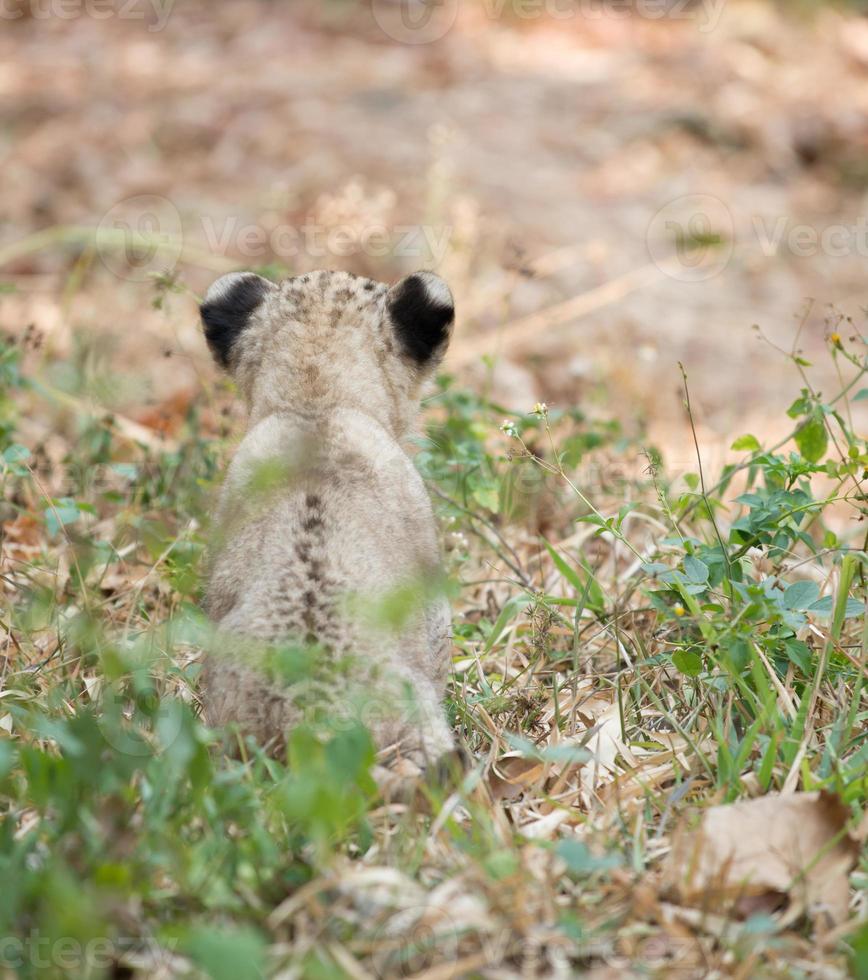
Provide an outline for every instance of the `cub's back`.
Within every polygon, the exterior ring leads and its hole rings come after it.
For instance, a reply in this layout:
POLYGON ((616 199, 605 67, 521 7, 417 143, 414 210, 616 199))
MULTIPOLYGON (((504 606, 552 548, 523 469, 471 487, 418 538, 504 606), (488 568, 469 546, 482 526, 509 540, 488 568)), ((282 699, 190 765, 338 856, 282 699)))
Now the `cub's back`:
POLYGON ((348 642, 347 631, 353 599, 369 605, 414 582, 421 584, 437 570, 438 551, 431 508, 421 479, 406 454, 371 419, 341 411, 313 441, 308 430, 296 420, 270 418, 253 429, 244 440, 230 469, 216 523, 225 540, 213 559, 208 598, 209 612, 224 628, 270 640, 289 635, 341 646, 348 642), (256 486, 258 472, 275 472, 275 480, 286 479, 286 485, 273 488, 256 486))

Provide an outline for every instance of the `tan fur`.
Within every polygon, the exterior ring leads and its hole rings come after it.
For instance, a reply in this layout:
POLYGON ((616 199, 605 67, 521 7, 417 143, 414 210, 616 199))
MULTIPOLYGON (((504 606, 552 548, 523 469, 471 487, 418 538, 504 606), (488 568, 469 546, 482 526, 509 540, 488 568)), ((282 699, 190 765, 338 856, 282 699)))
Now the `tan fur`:
POLYGON ((400 754, 420 767, 451 749, 453 742, 441 705, 451 655, 450 616, 446 601, 428 588, 438 575, 439 557, 434 517, 425 488, 407 453, 424 384, 434 364, 421 369, 400 350, 387 310, 388 286, 340 272, 320 272, 286 281, 269 291, 232 348, 231 369, 249 410, 249 427, 228 470, 214 522, 215 538, 207 599, 207 611, 219 627, 220 651, 207 658, 202 697, 208 722, 219 727, 234 721, 274 751, 281 752, 287 729, 302 717, 297 691, 272 682, 243 651, 246 638, 268 643, 292 638, 320 643, 324 658, 347 655, 357 658, 355 695, 334 709, 367 722, 380 749, 397 742, 400 754), (380 624, 370 610, 401 589, 416 596, 406 620, 396 630, 380 624))

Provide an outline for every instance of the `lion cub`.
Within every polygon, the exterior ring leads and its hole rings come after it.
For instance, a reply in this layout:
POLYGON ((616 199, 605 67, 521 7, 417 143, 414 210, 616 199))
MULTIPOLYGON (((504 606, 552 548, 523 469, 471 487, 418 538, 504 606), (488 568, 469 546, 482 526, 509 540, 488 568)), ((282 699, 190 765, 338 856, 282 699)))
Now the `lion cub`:
POLYGON ((211 286, 200 309, 206 340, 217 362, 232 375, 248 406, 249 426, 228 470, 217 511, 206 607, 218 627, 219 651, 209 654, 203 674, 203 700, 207 722, 217 727, 234 722, 273 752, 282 752, 287 730, 304 716, 298 685, 275 679, 249 652, 251 644, 305 643, 322 662, 349 657, 356 694, 345 694, 342 682, 321 684, 336 716, 357 716, 369 727, 379 748, 394 747, 393 763, 414 771, 437 759, 454 746, 441 703, 451 659, 450 612, 438 584, 440 559, 434 518, 426 490, 404 447, 413 430, 423 388, 447 349, 454 320, 453 297, 444 280, 429 271, 412 274, 392 287, 343 272, 322 271, 289 279, 277 285, 249 272, 225 275, 211 286), (399 596, 402 613, 396 619, 377 614, 399 596))

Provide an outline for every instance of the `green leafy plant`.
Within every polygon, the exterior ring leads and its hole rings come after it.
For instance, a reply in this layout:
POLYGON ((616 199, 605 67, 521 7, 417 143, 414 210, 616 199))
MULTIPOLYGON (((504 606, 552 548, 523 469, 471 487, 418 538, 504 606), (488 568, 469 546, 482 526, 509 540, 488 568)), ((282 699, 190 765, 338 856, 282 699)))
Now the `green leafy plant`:
MULTIPOLYGON (((81 356, 73 373, 49 363, 30 376, 16 347, 0 350, 0 451, 7 536, 14 546, 0 626, 7 637, 0 714, 0 922, 5 966, 23 977, 193 970, 212 977, 257 977, 284 971, 326 977, 469 963, 468 970, 517 962, 529 948, 565 958, 577 970, 657 924, 636 919, 631 904, 682 808, 791 788, 833 790, 858 817, 867 797, 865 476, 868 448, 850 416, 864 397, 865 359, 830 336, 830 352, 852 369, 836 395, 825 400, 806 383, 789 412, 793 428, 776 446, 746 434, 731 442, 735 460, 715 474, 667 474, 665 459, 614 423, 543 405, 519 417, 444 378, 431 402, 417 458, 442 518, 450 582, 430 585, 451 594, 456 612, 454 671, 448 709, 470 764, 458 780, 429 780, 408 800, 384 806, 371 775, 377 760, 366 729, 316 710, 289 736, 285 758, 274 759, 233 732, 210 732, 199 719, 196 688, 208 628, 197 608, 209 500, 219 479, 224 444, 202 397, 185 409, 171 445, 159 446, 84 395, 99 361, 81 356), (18 425, 23 413, 50 415, 71 448, 54 473, 18 425)), ((765 922, 704 951, 749 965, 770 935, 765 922)), ((311 669, 316 654, 287 648, 268 661, 276 677, 293 683, 311 669)), ((858 966, 864 942, 856 933, 835 952, 858 966)), ((405 596, 376 614, 390 620, 403 614, 405 596)), ((853 889, 864 891, 868 870, 864 858, 853 889)))

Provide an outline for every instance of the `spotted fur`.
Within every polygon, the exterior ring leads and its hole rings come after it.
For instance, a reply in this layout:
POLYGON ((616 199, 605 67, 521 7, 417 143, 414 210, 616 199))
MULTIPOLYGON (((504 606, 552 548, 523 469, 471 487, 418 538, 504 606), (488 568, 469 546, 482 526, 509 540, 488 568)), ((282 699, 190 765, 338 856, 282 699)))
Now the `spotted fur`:
POLYGON ((447 284, 431 273, 418 273, 391 287, 342 272, 318 272, 273 284, 247 273, 224 277, 210 288, 202 308, 203 323, 216 360, 231 372, 248 407, 249 426, 228 471, 216 515, 207 609, 218 626, 219 650, 209 657, 204 673, 203 698, 207 720, 218 727, 233 722, 277 752, 301 711, 297 689, 274 681, 248 655, 249 643, 298 640, 318 646, 324 672, 322 689, 337 711, 348 709, 346 688, 334 682, 334 664, 352 657, 355 684, 354 711, 362 701, 364 717, 381 749, 396 743, 399 754, 421 767, 449 750, 453 741, 441 705, 450 659, 450 616, 447 603, 429 587, 438 577, 439 553, 431 504, 407 450, 425 384, 445 351, 454 318, 447 284), (416 597, 398 630, 373 621, 366 611, 391 595, 409 590, 416 597))

